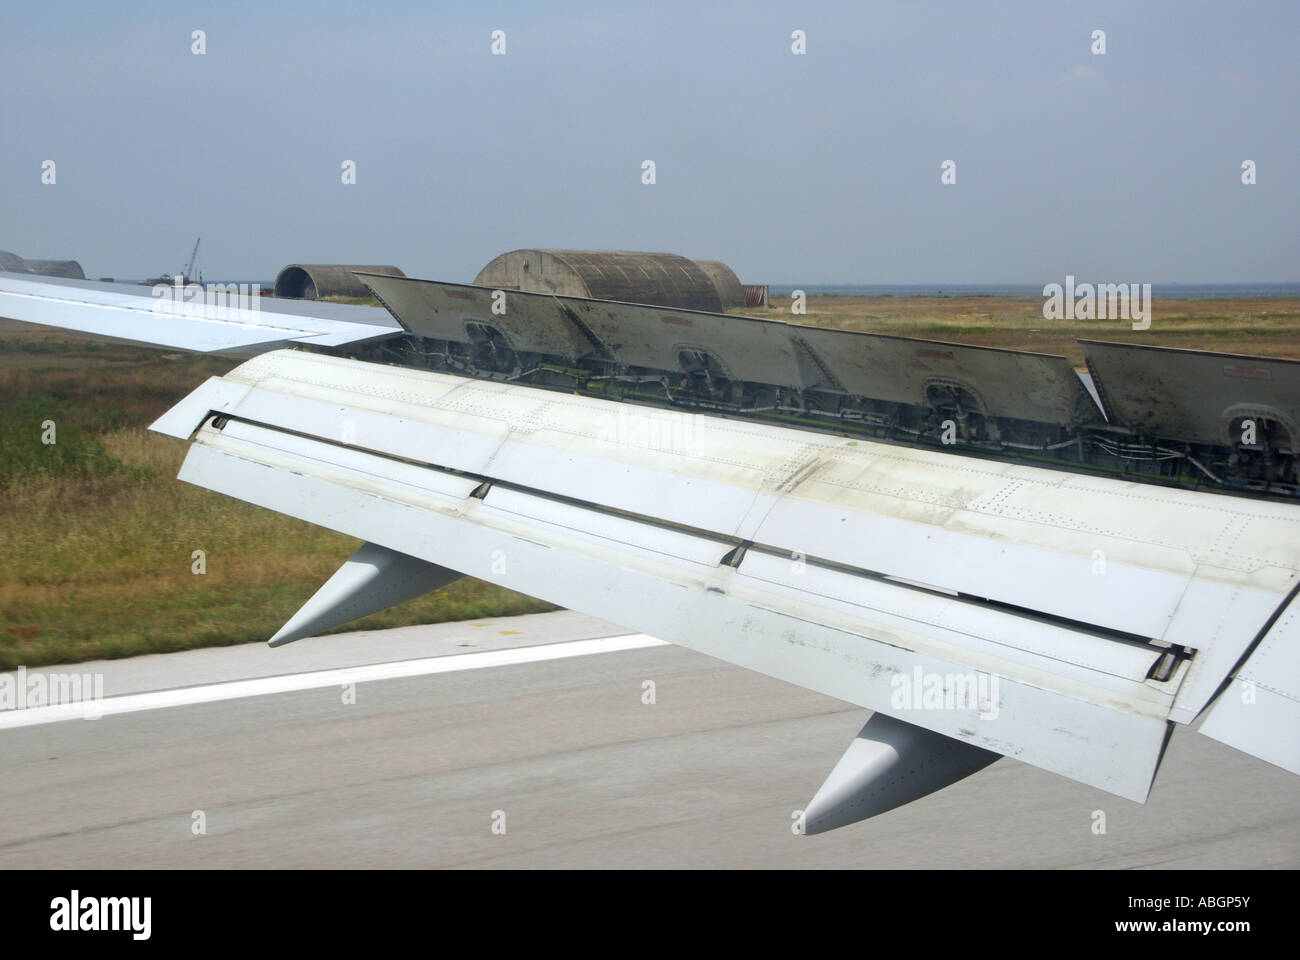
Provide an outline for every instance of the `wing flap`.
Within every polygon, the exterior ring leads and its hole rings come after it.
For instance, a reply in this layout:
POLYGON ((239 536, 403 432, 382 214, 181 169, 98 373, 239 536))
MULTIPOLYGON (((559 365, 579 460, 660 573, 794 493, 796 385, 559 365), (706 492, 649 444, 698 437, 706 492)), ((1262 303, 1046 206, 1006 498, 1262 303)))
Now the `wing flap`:
POLYGON ((1200 728, 1201 733, 1300 775, 1300 596, 1293 599, 1238 670, 1234 671, 1232 681, 1214 702, 1200 728))
POLYGON ((1211 670, 1196 670, 1181 692, 1177 719, 1193 719, 1300 578, 1300 510, 1296 506, 1115 481, 758 424, 653 409, 513 385, 299 353, 279 352, 250 360, 223 379, 250 388, 232 410, 245 419, 336 440, 345 421, 357 446, 587 502, 827 562, 913 581, 1109 631, 1191 648, 1211 670))
POLYGON ((198 430, 182 478, 424 560, 577 609, 1133 798, 1145 797, 1171 721, 1193 719, 1292 592, 1300 566, 1299 509, 1293 505, 1155 488, 754 424, 654 410, 526 387, 284 351, 263 355, 200 388, 159 423, 186 437, 215 410, 222 417, 198 430), (1002 693, 974 704, 949 703, 948 690, 998 679, 1002 693))
POLYGON ((992 700, 959 704, 898 703, 898 691, 912 688, 916 677, 965 678, 972 674, 970 653, 960 662, 940 656, 938 638, 960 650, 962 638, 920 620, 866 611, 855 616, 821 608, 814 598, 787 599, 747 583, 731 566, 700 563, 708 538, 694 538, 679 550, 640 543, 619 526, 645 522, 618 516, 595 516, 578 531, 573 517, 535 520, 547 507, 527 508, 522 498, 543 496, 517 490, 498 507, 491 487, 484 498, 448 496, 435 482, 413 483, 396 478, 392 460, 373 454, 283 434, 266 428, 232 423, 221 429, 209 424, 200 429, 180 473, 181 479, 384 546, 391 550, 555 602, 841 699, 892 714, 907 722, 1137 800, 1144 800, 1161 753, 1170 696, 1138 682, 1096 672, 1066 693, 1039 685, 1050 674, 1008 659, 1015 676, 998 675, 992 700))

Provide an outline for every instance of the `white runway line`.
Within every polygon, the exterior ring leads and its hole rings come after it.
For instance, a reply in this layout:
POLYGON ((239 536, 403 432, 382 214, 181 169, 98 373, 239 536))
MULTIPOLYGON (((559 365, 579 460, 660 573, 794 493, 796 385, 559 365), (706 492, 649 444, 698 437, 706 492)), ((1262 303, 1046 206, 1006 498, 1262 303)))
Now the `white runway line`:
POLYGON ((357 683, 542 662, 598 654, 666 646, 667 642, 642 634, 627 635, 401 661, 233 681, 44 706, 0 711, 0 730, 78 719, 92 719, 96 717, 357 683))

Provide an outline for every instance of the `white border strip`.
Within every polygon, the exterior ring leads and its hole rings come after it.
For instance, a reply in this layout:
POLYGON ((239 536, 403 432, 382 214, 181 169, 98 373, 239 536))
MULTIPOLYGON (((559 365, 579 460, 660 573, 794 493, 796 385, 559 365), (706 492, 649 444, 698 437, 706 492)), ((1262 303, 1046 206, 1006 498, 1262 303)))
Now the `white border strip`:
POLYGON ((550 661, 590 655, 666 646, 667 642, 641 633, 621 636, 573 641, 499 650, 408 660, 194 686, 61 704, 0 712, 0 730, 78 719, 93 719, 104 716, 183 706, 356 683, 550 661))

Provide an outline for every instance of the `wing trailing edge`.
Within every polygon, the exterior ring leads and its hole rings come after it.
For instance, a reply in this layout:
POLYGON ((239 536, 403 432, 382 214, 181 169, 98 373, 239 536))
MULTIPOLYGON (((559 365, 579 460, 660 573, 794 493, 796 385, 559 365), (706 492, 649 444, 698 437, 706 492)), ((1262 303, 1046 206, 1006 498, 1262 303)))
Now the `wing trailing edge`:
MULTIPOLYGON (((1172 722, 1195 719, 1288 598, 1300 576, 1300 507, 1159 488, 694 415, 683 415, 511 385, 284 351, 261 356, 198 389, 159 421, 156 428, 194 441, 180 474, 184 480, 348 534, 389 551, 542 598, 871 709, 935 736, 912 735, 899 756, 949 757, 934 770, 936 785, 986 753, 1013 757, 1140 802, 1146 798, 1172 722)), ((873 784, 883 747, 855 749, 853 776, 832 776, 842 800, 844 781, 873 784)))
POLYGON ((1300 597, 1293 597, 1276 622, 1272 624, 1240 666, 1234 670, 1228 683, 1208 711, 1199 732, 1300 776, 1300 683, 1300 597))

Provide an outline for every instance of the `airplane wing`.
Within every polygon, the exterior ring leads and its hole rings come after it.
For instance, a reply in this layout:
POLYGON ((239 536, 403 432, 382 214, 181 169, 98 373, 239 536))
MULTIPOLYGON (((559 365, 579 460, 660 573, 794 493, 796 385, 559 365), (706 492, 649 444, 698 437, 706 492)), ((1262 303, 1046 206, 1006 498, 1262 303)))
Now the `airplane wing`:
POLYGON ((815 833, 888 810, 1008 756, 1137 801, 1146 799, 1170 732, 1211 710, 1205 732, 1300 774, 1300 702, 1296 666, 1300 601, 1300 505, 1227 496, 837 436, 799 428, 638 406, 595 397, 291 350, 264 353, 200 387, 163 416, 152 429, 192 441, 179 478, 364 540, 363 546, 271 642, 290 642, 468 575, 587 613, 875 711, 804 813, 806 833, 815 833))
POLYGON ((514 381, 527 364, 598 386, 602 369, 660 390, 695 376, 708 403, 724 384, 749 384, 760 398, 782 383, 826 398, 868 397, 867 415, 952 403, 981 412, 1002 430, 1024 419, 1065 431, 1071 450, 1090 436, 1117 454, 1178 456, 1177 442, 1212 447, 1246 415, 1294 438, 1296 362, 1084 344, 1107 422, 1063 358, 631 304, 514 293, 509 316, 495 311, 492 289, 366 276, 388 310, 275 300, 249 307, 157 301, 147 290, 0 275, 0 315, 118 341, 255 356, 223 377, 211 379, 157 420, 152 429, 192 441, 180 479, 362 539, 364 545, 270 641, 274 646, 312 635, 471 575, 874 710, 803 814, 805 833, 820 832, 891 809, 1009 756, 1136 801, 1146 799, 1172 729, 1203 718, 1202 733, 1300 774, 1300 504, 1130 481, 1118 475, 978 457, 786 424, 646 405, 514 381), (462 365, 448 372, 330 356, 398 336, 428 359, 462 365), (1203 386, 1179 406, 1143 402, 1147 373, 1185 382, 1177 366, 1203 386), (1166 439, 1136 448, 1148 431, 1166 439))
POLYGON ((199 352, 248 355, 293 344, 330 348, 371 342, 403 333, 400 326, 381 308, 243 296, 222 286, 160 287, 165 296, 155 296, 150 287, 41 278, 38 282, 13 273, 0 273, 0 317, 54 327, 98 339, 199 352))

